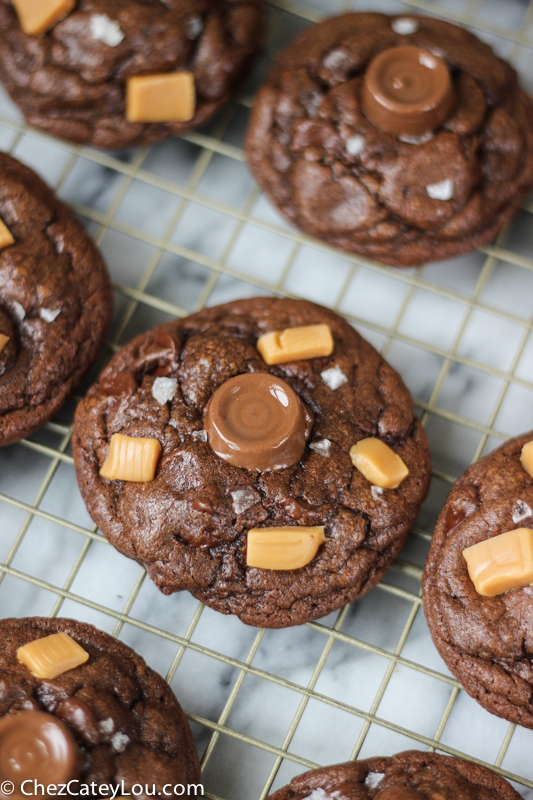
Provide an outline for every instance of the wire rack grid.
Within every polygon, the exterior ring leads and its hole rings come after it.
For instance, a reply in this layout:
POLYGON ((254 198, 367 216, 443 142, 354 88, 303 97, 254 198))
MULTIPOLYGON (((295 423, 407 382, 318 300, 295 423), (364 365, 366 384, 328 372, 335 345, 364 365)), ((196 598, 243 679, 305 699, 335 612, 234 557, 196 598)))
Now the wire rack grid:
POLYGON ((36 169, 76 211, 106 256, 115 285, 116 311, 108 355, 137 333, 173 316, 182 316, 208 305, 260 293, 308 297, 343 313, 399 369, 411 390, 431 443, 435 466, 431 490, 406 549, 374 592, 323 620, 286 631, 255 630, 203 607, 186 593, 164 599, 145 577, 145 573, 111 549, 88 517, 76 488, 70 443, 74 402, 33 437, 0 451, 0 611, 2 616, 63 615, 90 621, 135 647, 170 682, 189 715, 202 759, 203 778, 208 798, 262 798, 304 769, 351 758, 391 753, 410 747, 460 755, 491 766, 514 783, 523 796, 533 798, 532 733, 490 716, 465 694, 434 651, 421 608, 420 578, 434 519, 452 482, 472 462, 509 436, 533 426, 533 348, 531 294, 533 283, 531 200, 492 246, 453 261, 416 269, 396 270, 338 252, 304 236, 286 224, 266 201, 246 170, 242 145, 251 95, 266 73, 273 57, 303 28, 326 15, 347 10, 432 13, 470 27, 517 67, 527 88, 533 50, 533 4, 520 0, 381 0, 369 3, 344 0, 269 0, 267 46, 245 91, 204 130, 149 148, 109 154, 60 142, 27 127, 5 95, 0 98, 0 146, 36 169))

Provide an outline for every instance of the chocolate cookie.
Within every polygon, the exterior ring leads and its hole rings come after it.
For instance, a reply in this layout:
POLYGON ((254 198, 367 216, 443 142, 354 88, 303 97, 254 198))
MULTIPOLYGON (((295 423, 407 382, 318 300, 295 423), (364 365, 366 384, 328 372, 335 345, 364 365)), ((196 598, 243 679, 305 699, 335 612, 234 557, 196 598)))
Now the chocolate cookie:
POLYGON ((90 513, 108 540, 121 552, 141 563, 159 588, 166 594, 185 589, 214 609, 238 615, 247 624, 277 628, 292 625, 323 616, 374 587, 399 552, 428 489, 430 462, 426 438, 403 382, 372 347, 335 313, 309 302, 267 298, 236 301, 165 324, 133 340, 116 355, 76 411, 73 449, 80 488, 90 513), (365 460, 375 461, 388 474, 367 479, 355 464, 366 470, 365 460))
MULTIPOLYGON (((153 142, 202 125, 227 101, 259 45, 262 25, 262 0, 116 0, 111 4, 105 0, 65 0, 62 20, 54 22, 57 15, 39 25, 16 14, 18 0, 0 0, 0 78, 30 123, 69 140, 111 149, 153 142), (25 34, 23 27, 39 34, 25 34)), ((36 7, 49 4, 35 0, 36 7)))
MULTIPOLYGON (((111 797, 110 785, 129 793, 135 784, 155 786, 160 794, 164 784, 200 783, 199 760, 188 721, 170 688, 130 647, 87 624, 66 619, 27 618, 0 620, 0 633, 3 645, 0 660, 0 778, 17 782, 25 778, 55 784, 70 780, 80 782, 71 788, 79 791, 84 784, 108 785, 101 795, 111 797), (62 660, 69 648, 79 652, 84 663, 76 667, 62 660), (64 670, 55 677, 37 677, 35 673, 49 674, 54 670, 64 670), (24 743, 23 760, 17 765, 21 754, 20 741, 24 743), (37 648, 29 644, 37 640, 37 648)), ((15 797, 24 796, 19 790, 15 797)))
POLYGON ((65 403, 96 358, 105 339, 111 318, 112 298, 110 282, 104 263, 93 243, 69 210, 61 203, 35 173, 10 157, 0 153, 0 445, 9 444, 32 433, 53 416, 65 403))
POLYGON ((454 485, 437 521, 424 573, 423 584, 425 612, 434 643, 449 668, 470 695, 490 712, 523 726, 533 728, 533 642, 532 638, 533 602, 532 575, 512 582, 517 570, 522 569, 520 547, 517 553, 510 550, 510 562, 501 551, 501 534, 528 526, 533 528, 533 480, 521 462, 522 447, 533 439, 533 432, 511 440, 471 466, 454 485), (472 571, 477 587, 468 573, 474 565, 468 563, 462 551, 487 540, 491 540, 490 551, 478 575, 472 571), (506 591, 506 585, 488 586, 485 579, 507 580, 517 587, 506 591), (480 594, 478 589, 490 594, 480 594))
POLYGON ((457 758, 412 750, 403 752, 391 757, 377 757, 323 768, 308 772, 294 778, 291 783, 269 796, 268 800, 458 800, 518 800, 520 796, 506 780, 485 767, 457 758))
POLYGON ((401 267, 446 258, 471 250, 492 239, 516 210, 533 185, 533 104, 518 84, 516 72, 472 34, 445 21, 419 16, 390 16, 374 13, 351 13, 326 20, 308 29, 283 53, 255 101, 247 141, 248 162, 259 183, 285 216, 305 232, 345 249, 401 267))

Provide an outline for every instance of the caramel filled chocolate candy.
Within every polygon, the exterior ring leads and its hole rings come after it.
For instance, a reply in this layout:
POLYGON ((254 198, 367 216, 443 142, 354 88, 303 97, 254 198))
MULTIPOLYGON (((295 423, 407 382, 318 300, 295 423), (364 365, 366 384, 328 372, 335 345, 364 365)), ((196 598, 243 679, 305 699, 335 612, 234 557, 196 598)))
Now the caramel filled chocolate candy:
POLYGON ((0 218, 0 250, 8 246, 14 244, 15 240, 9 229, 0 218))
POLYGON ((271 570, 292 570, 301 568, 312 561, 321 545, 327 541, 323 526, 313 527, 298 527, 289 526, 285 527, 251 529, 248 534, 247 541, 247 566, 271 570))
POLYGON ((463 555, 466 561, 470 578, 479 594, 490 597, 518 588, 525 586, 533 582, 533 530, 526 528, 518 528, 480 542, 463 550, 463 555))
POLYGON ((4 348, 7 344, 10 338, 10 337, 0 333, 0 354, 4 348))
POLYGON ((110 480, 117 480, 141 482, 148 482, 154 479, 161 452, 161 444, 157 439, 140 437, 132 437, 120 434, 113 434, 108 455, 100 471, 101 476, 110 480))
POLYGON ((21 788, 24 781, 31 781, 23 789, 31 795, 35 780, 46 788, 52 784, 67 783, 79 776, 82 763, 81 754, 68 727, 51 714, 32 710, 5 716, 0 720, 0 783, 12 782, 15 788, 13 793, 2 793, 1 797, 14 797, 18 799, 27 796, 21 788))
POLYGON ((76 0, 13 0, 13 5, 17 13, 23 32, 29 35, 38 36, 44 33, 69 14, 76 4, 76 0))
POLYGON ((41 679, 52 679, 66 672, 79 666, 88 660, 89 655, 74 639, 64 632, 60 632, 49 636, 38 639, 17 649, 17 659, 27 667, 33 675, 41 679))
POLYGON ((357 442, 350 450, 350 456, 353 464, 372 484, 381 488, 390 489, 396 489, 409 473, 408 468, 400 457, 386 444, 379 439, 372 437, 368 437, 357 442))
POLYGON ((522 447, 520 459, 522 465, 526 472, 533 478, 533 441, 528 442, 522 447))
POLYGON ((333 338, 329 326, 325 324, 307 326, 301 326, 265 334, 258 339, 256 346, 267 365, 274 365, 299 360, 328 356, 333 352, 334 346, 333 338))
POLYGON ((9 796, 24 797, 20 785, 26 780, 37 781, 46 787, 52 784, 65 783, 79 776, 81 768, 81 755, 69 730, 63 723, 52 715, 41 711, 25 711, 0 718, 0 781, 11 781, 15 786, 15 793, 9 796))
POLYGON ((126 117, 128 122, 183 122, 191 120, 195 115, 196 97, 194 78, 193 74, 189 72, 174 72, 158 74, 135 76, 128 79, 127 84, 126 109, 126 117))
POLYGON ((246 373, 230 379, 215 392, 208 404, 204 420, 210 446, 220 458, 236 466, 261 472, 268 470, 282 469, 299 461, 305 450, 306 438, 310 429, 310 417, 303 404, 290 386, 283 380, 267 373, 246 373))
POLYGON ((378 128, 395 136, 419 136, 430 133, 439 127, 448 118, 454 103, 454 93, 449 71, 445 62, 428 51, 414 46, 388 48, 383 51, 372 60, 365 74, 361 98, 362 109, 369 120, 378 128))

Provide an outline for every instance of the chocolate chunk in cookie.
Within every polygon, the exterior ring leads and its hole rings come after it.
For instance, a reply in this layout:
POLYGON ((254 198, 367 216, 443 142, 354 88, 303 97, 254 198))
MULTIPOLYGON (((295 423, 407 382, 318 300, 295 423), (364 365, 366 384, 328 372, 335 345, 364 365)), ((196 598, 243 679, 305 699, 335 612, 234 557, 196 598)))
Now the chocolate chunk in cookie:
POLYGON ((516 72, 471 33, 442 20, 415 16, 393 17, 375 13, 354 13, 328 19, 308 29, 280 56, 269 79, 256 98, 247 139, 248 162, 259 183, 279 209, 301 230, 346 250, 401 267, 454 256, 479 246, 492 239, 517 209, 533 185, 533 103, 519 85, 516 72))
POLYGON ((111 4, 102 0, 58 0, 45 3, 41 0, 0 0, 0 78, 30 123, 60 137, 105 148, 117 148, 154 142, 205 124, 229 98, 246 71, 260 43, 262 27, 262 0, 152 0, 116 0, 111 4))
POLYGON ((423 585, 425 612, 434 643, 449 668, 470 695, 490 712, 523 726, 533 728, 533 593, 530 561, 533 555, 533 479, 526 467, 529 462, 521 457, 525 445, 527 455, 533 436, 532 432, 510 440, 470 467, 454 485, 438 518, 424 572, 423 585))
POLYGON ((52 417, 64 405, 100 352, 110 324, 112 301, 110 281, 100 254, 77 220, 35 173, 5 154, 0 154, 0 218, 13 239, 0 246, 0 446, 12 443, 32 433, 52 417))
POLYGON ((510 784, 488 768, 457 758, 412 750, 399 753, 391 757, 376 757, 310 771, 296 777, 286 786, 269 796, 268 800, 459 800, 519 800, 520 796, 510 784))
POLYGON ((15 783, 15 797, 23 797, 18 784, 36 780, 48 787, 73 780, 81 794, 94 782, 92 792, 103 786, 122 787, 128 794, 135 784, 154 785, 154 792, 162 793, 163 784, 198 784, 200 780, 199 762, 190 727, 180 706, 167 684, 131 648, 88 624, 66 619, 25 618, 0 620, 0 633, 3 645, 0 657, 0 779, 15 783), (66 654, 71 661, 59 663, 66 654), (55 669, 41 669, 45 663, 55 669))
POLYGON ((429 448, 419 420, 414 416, 411 397, 401 380, 373 348, 334 312, 304 301, 258 298, 215 307, 164 325, 135 339, 115 356, 77 409, 73 445, 79 486, 90 513, 108 540, 121 552, 141 563, 164 594, 187 589, 209 606, 256 626, 285 627, 321 617, 374 587, 399 552, 427 491, 430 477, 429 448), (110 450, 119 435, 131 442, 156 441, 162 450, 152 480, 108 471, 110 450), (379 441, 395 463, 396 455, 405 468, 380 491, 350 459, 351 446, 368 439, 379 441), (276 353, 271 366, 261 355, 276 353), (263 348, 266 338, 274 343, 274 350, 263 348))

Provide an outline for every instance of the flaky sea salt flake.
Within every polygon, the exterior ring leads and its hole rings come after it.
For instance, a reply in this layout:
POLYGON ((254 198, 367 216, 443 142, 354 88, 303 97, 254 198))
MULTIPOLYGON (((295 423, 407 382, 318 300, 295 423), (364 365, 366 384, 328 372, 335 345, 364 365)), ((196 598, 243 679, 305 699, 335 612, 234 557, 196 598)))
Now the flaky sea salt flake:
POLYGON ((533 516, 533 513, 530 507, 522 500, 518 500, 515 505, 512 515, 512 520, 514 524, 518 524, 527 518, 533 516))
POLYGON ((90 19, 90 28, 92 37, 112 47, 118 46, 123 40, 125 35, 116 21, 112 20, 105 14, 93 14, 90 19))
POLYGON ((53 309, 41 308, 39 311, 39 315, 41 319, 48 323, 53 322, 62 311, 59 309, 53 309))
POLYGON ((130 738, 126 734, 118 732, 112 736, 111 740, 111 744, 114 751, 119 753, 124 751, 130 742, 130 738))
POLYGON ((371 489, 371 493, 373 498, 377 500, 382 500, 384 492, 383 488, 372 484, 371 489))
POLYGON ((304 800, 344 800, 341 796, 339 790, 332 793, 329 793, 325 790, 319 787, 310 792, 312 793, 304 800))
POLYGON ((113 732, 114 728, 113 718, 109 717, 101 721, 97 724, 101 733, 108 734, 113 732))
POLYGON ((349 380, 338 366, 333 367, 321 372, 321 377, 324 382, 330 389, 335 390, 345 384, 349 380))
POLYGON ((177 380, 175 379, 164 377, 157 377, 152 386, 152 395, 157 402, 161 405, 164 405, 173 399, 177 390, 177 380))
POLYGON ((440 182, 426 186, 426 191, 429 197, 433 199, 445 201, 449 200, 453 197, 454 191, 454 182, 450 179, 446 179, 440 182))
POLYGON ((415 33, 419 30, 419 23, 415 19, 408 17, 402 17, 392 20, 391 26, 394 32, 400 35, 409 35, 415 33))
POLYGON ((349 155, 353 156, 357 156, 361 154, 365 148, 365 140, 363 136, 359 135, 355 135, 347 139, 346 144, 346 150, 349 155))
POLYGON ((317 453, 326 457, 330 455, 332 443, 329 439, 324 438, 324 439, 310 443, 309 448, 317 453))
POLYGON ((251 487, 244 487, 246 488, 234 490, 230 492, 232 498, 234 511, 236 514, 240 514, 247 510, 260 501, 261 495, 256 490, 251 487))
POLYGON ((196 430, 198 431, 193 431, 192 435, 192 439, 195 441, 207 442, 208 440, 208 435, 206 430, 196 430))
POLYGON ((13 313, 16 318, 19 322, 23 321, 26 315, 26 312, 22 305, 16 301, 12 301, 13 313))
POLYGON ((386 775, 383 773, 375 773, 369 772, 365 780, 365 785, 372 789, 377 787, 386 775))

